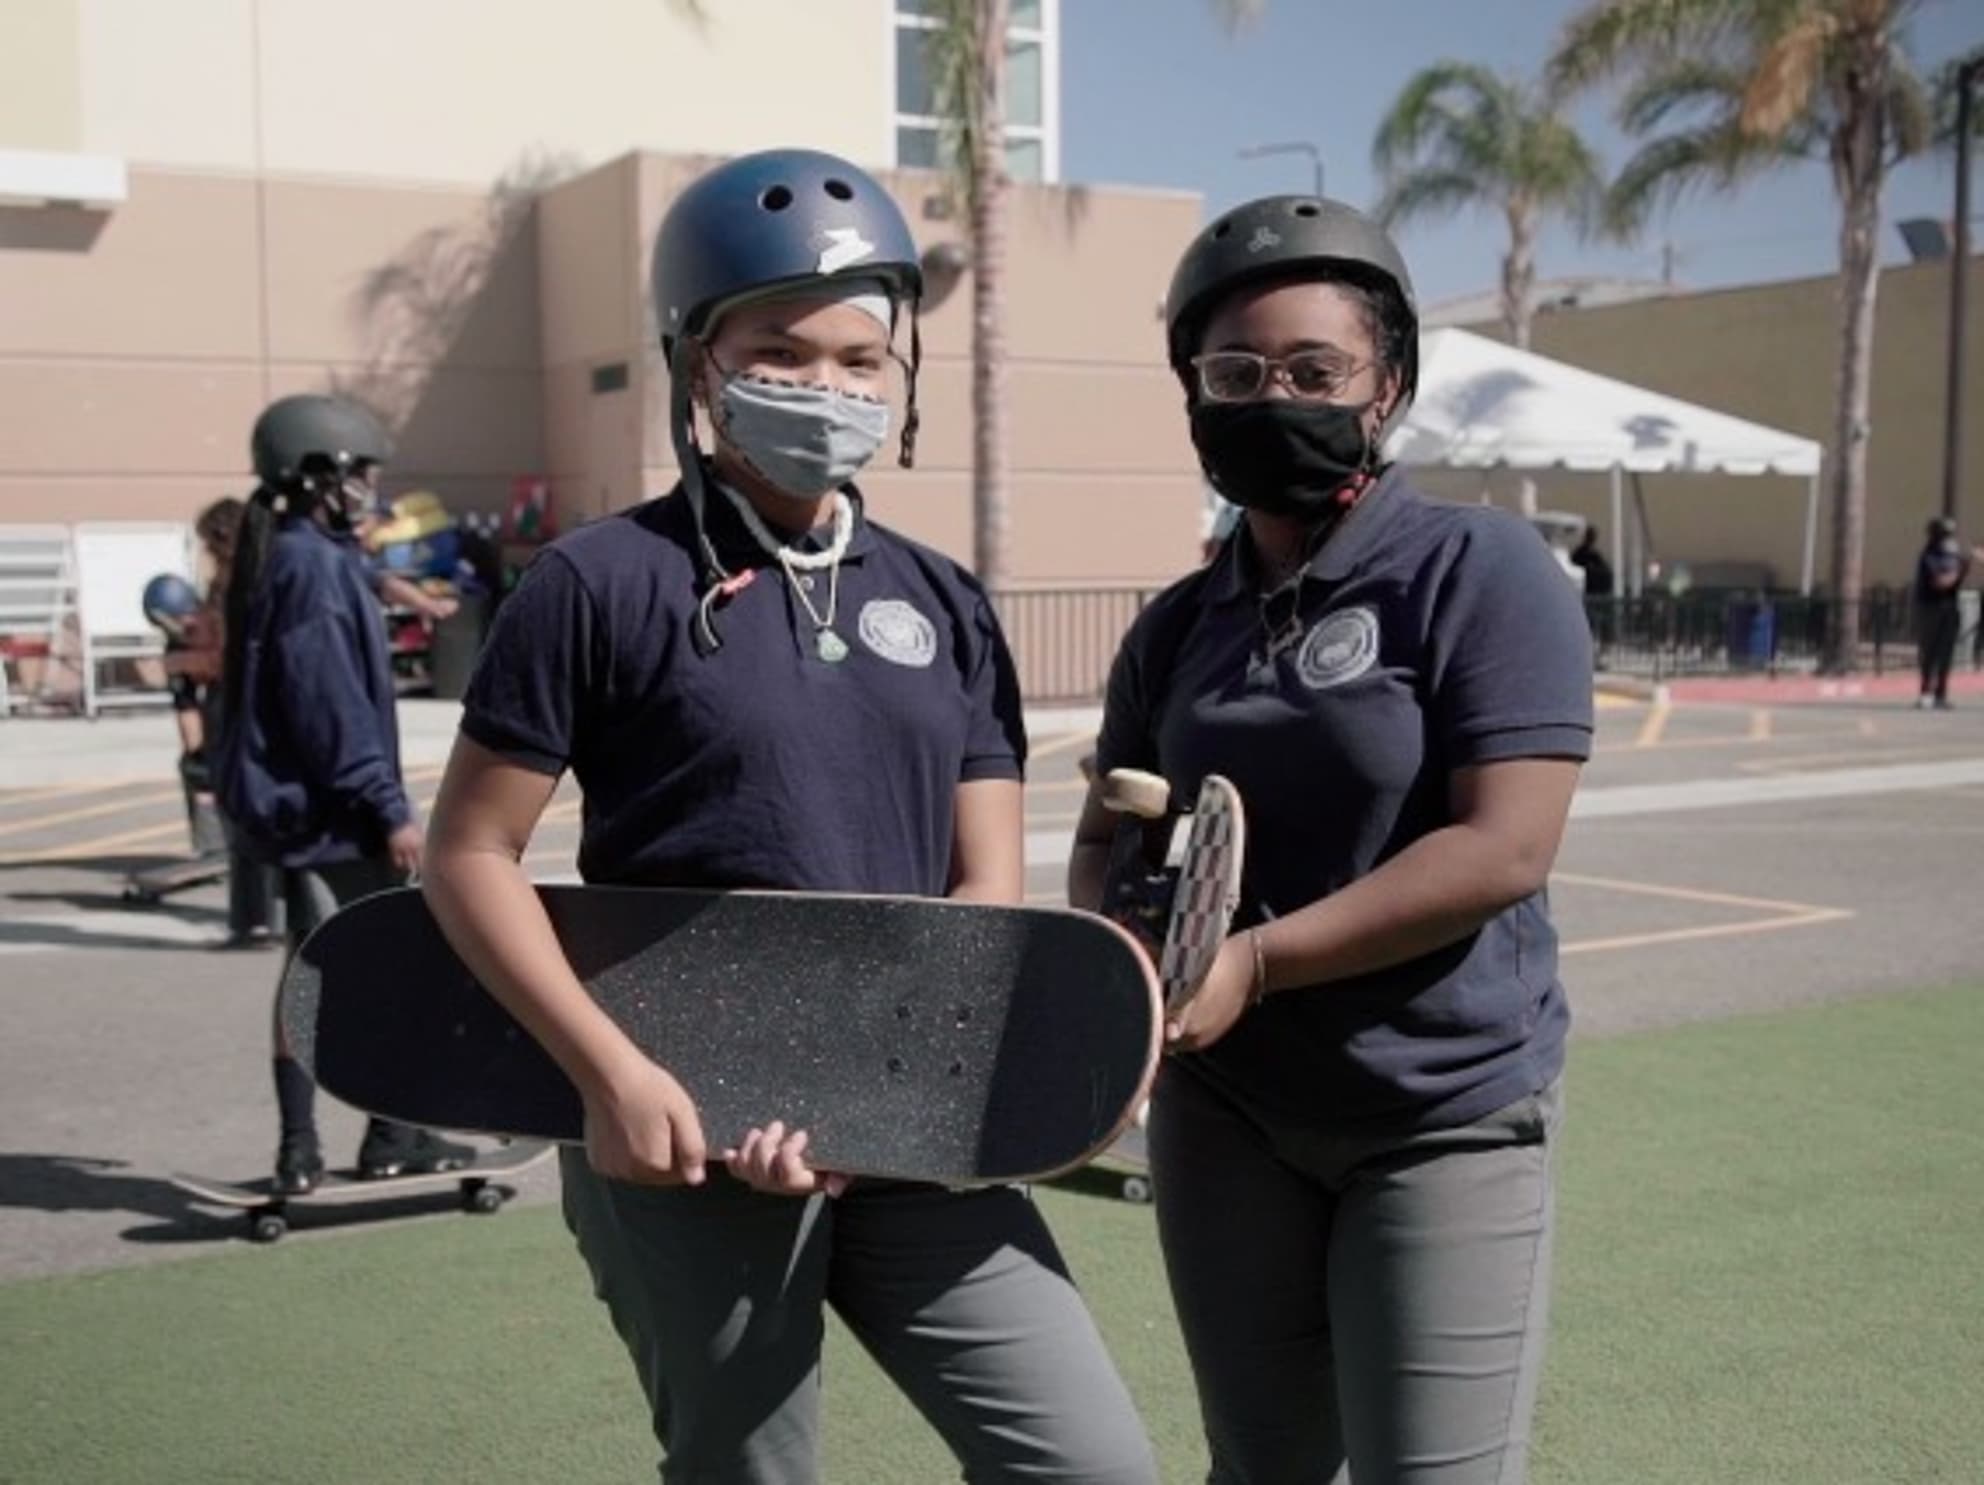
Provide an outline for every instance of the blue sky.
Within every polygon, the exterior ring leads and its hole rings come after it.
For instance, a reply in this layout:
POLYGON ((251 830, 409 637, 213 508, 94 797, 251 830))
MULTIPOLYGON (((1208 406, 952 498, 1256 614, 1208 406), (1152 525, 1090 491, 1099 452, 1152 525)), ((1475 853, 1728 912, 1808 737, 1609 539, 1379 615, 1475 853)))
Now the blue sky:
MULTIPOLYGON (((1311 165, 1299 154, 1244 161, 1236 153, 1250 144, 1307 139, 1324 153, 1328 193, 1362 205, 1376 198, 1369 146, 1377 123, 1407 78, 1434 59, 1457 57, 1512 71, 1535 70, 1576 0, 1268 0, 1266 19, 1232 37, 1217 23, 1210 0, 1062 0, 1062 173, 1066 182, 1170 187, 1200 192, 1210 213, 1252 196, 1309 188, 1311 165)), ((1539 272, 1546 277, 1585 272, 1657 277, 1663 240, 1674 243, 1679 283, 1709 286, 1825 273, 1837 265, 1837 212, 1829 178, 1821 166, 1804 166, 1756 183, 1734 196, 1694 195, 1651 224, 1645 241, 1632 249, 1581 244, 1568 231, 1550 231, 1540 247, 1539 272)), ((1499 217, 1481 212, 1409 228, 1402 242, 1425 303, 1493 286, 1506 234, 1499 217)), ((1889 185, 1882 245, 1889 262, 1908 259, 1893 221, 1916 216, 1948 217, 1955 175, 1946 159, 1905 165, 1889 185)), ((1910 50, 1924 70, 1984 43, 1984 7, 1973 0, 1933 0, 1913 27, 1910 50)), ((1609 122, 1606 100, 1596 97, 1575 115, 1612 169, 1632 148, 1609 122)), ((1973 203, 1984 194, 1984 180, 1973 177, 1973 203)))

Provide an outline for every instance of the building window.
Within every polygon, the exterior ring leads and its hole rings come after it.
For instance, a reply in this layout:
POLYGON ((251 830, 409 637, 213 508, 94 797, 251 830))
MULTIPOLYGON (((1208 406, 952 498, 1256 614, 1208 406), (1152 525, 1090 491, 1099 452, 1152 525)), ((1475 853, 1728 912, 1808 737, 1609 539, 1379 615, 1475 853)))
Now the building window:
MULTIPOLYGON (((1011 177, 1020 181, 1052 181, 1059 178, 1058 13, 1060 0, 1010 0, 1007 57, 1006 164, 1011 177)), ((929 35, 939 27, 938 0, 895 0, 892 18, 895 164, 902 167, 943 168, 943 122, 937 113, 934 85, 926 53, 929 35)))

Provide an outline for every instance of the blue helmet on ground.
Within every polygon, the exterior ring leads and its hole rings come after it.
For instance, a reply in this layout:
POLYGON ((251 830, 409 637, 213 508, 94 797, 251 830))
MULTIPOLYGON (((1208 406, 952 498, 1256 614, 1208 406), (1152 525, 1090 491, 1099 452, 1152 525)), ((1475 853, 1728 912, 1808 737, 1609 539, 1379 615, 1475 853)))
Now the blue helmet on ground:
POLYGON ((701 176, 680 194, 664 218, 655 243, 651 283, 655 312, 664 350, 671 355, 681 336, 703 335, 717 310, 737 300, 832 279, 878 279, 895 298, 914 307, 923 287, 917 247, 899 208, 883 187, 862 169, 839 157, 811 150, 777 149, 738 157, 701 176))
POLYGON ((163 573, 155 576, 146 583, 142 596, 142 608, 148 620, 163 628, 173 627, 199 610, 201 604, 197 591, 184 576, 173 573, 163 573))

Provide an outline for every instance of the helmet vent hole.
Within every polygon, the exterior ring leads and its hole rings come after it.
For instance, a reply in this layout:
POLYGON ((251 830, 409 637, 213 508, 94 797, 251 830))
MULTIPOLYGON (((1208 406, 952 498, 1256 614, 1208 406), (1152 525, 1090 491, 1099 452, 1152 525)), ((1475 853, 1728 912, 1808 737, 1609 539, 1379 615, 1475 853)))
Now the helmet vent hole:
POLYGON ((1313 218, 1320 215, 1320 207, 1315 201, 1303 201, 1294 205, 1293 210, 1294 215, 1305 218, 1313 218))
POLYGON ((824 191, 831 197, 840 201, 851 201, 854 196, 853 188, 846 182, 837 178, 830 178, 824 184, 824 191))
POLYGON ((760 197, 760 205, 768 211, 779 212, 788 208, 793 203, 793 194, 787 186, 781 184, 769 187, 760 197))
POLYGON ((1232 222, 1230 218, 1221 221, 1215 227, 1211 235, 1214 240, 1224 239, 1232 231, 1232 222))

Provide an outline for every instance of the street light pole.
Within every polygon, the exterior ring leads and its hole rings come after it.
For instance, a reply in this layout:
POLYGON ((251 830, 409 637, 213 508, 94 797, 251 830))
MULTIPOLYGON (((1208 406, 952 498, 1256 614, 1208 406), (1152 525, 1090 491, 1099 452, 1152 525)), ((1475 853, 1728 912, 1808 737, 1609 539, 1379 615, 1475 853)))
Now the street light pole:
POLYGON ((1313 169, 1314 195, 1320 199, 1324 194, 1324 169, 1322 156, 1319 146, 1309 141, 1291 141, 1250 146, 1238 151, 1238 158, 1250 159, 1273 155, 1288 154, 1306 154, 1311 160, 1313 169))
POLYGON ((1958 516, 1963 437, 1963 394, 1966 318, 1966 288, 1969 266, 1969 206, 1973 92, 1984 67, 1984 52, 1965 61, 1957 72, 1957 135, 1956 180, 1950 284, 1942 513, 1954 521, 1958 516))

